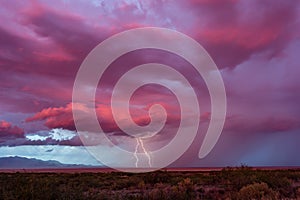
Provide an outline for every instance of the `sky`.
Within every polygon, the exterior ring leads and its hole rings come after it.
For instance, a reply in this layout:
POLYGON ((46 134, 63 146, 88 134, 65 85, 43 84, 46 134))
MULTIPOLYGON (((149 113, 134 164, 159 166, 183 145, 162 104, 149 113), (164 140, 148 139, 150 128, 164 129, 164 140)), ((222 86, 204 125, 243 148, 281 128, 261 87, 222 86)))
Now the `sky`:
MULTIPOLYGON (((110 102, 113 86, 124 72, 134 66, 154 61, 174 67, 184 75, 195 88, 201 110, 201 118, 197 137, 184 155, 170 166, 175 167, 201 167, 234 166, 245 164, 252 166, 300 166, 299 148, 300 144, 300 57, 300 2, 292 0, 192 0, 181 1, 171 0, 118 0, 107 1, 101 0, 58 0, 54 2, 45 0, 19 1, 1 1, 0 13, 0 157, 16 156, 46 160, 54 160, 68 164, 83 164, 99 166, 103 165, 87 152, 78 135, 72 115, 72 109, 85 110, 84 105, 72 105, 72 93, 74 81, 78 70, 84 59, 94 47, 109 37, 126 30, 143 27, 160 27, 179 31, 194 39, 204 47, 219 68, 225 86, 227 98, 227 111, 225 124, 220 139, 210 154, 203 159, 198 159, 198 152, 211 115, 209 95, 203 79, 197 75, 185 60, 171 53, 150 49, 134 51, 120 57, 110 67, 99 83, 96 94, 96 111, 100 124, 113 143, 129 151, 134 151, 135 145, 113 120, 110 102)), ((132 106, 130 110, 133 121, 140 125, 149 124, 148 108, 155 103, 163 105, 168 113, 165 126, 154 139, 146 141, 147 150, 155 150, 167 144, 174 136, 180 120, 179 104, 174 94, 164 87, 156 85, 145 85, 134 93, 130 101, 132 106)), ((110 147, 99 142, 95 145, 100 145, 101 153, 108 156, 112 163, 117 162, 119 158, 110 154, 110 147)), ((138 80, 144 77, 131 77, 138 80)))

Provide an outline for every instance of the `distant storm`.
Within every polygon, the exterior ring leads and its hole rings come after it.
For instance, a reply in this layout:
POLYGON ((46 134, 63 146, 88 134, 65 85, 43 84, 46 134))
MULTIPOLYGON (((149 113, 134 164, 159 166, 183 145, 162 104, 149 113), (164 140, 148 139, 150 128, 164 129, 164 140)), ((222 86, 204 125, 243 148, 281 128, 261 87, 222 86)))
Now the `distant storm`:
MULTIPOLYGON (((184 1, 164 0, 145 1, 133 0, 107 1, 101 0, 75 1, 59 0, 54 2, 45 0, 19 1, 13 0, 0 3, 0 150, 0 157, 16 156, 44 160, 55 160, 65 164, 82 164, 98 166, 102 165, 86 151, 76 131, 72 112, 72 108, 84 112, 88 109, 84 105, 72 104, 72 90, 77 71, 84 59, 95 46, 114 34, 130 29, 144 27, 162 27, 182 32, 195 40, 203 46, 217 65, 224 81, 227 97, 227 114, 224 128, 220 138, 212 152, 204 159, 198 159, 198 152, 211 116, 209 92, 204 82, 186 60, 169 52, 150 49, 146 49, 129 52, 113 62, 99 83, 94 101, 96 113, 103 130, 114 144, 131 151, 142 150, 118 127, 113 118, 110 102, 113 86, 122 74, 134 66, 152 62, 162 63, 170 66, 181 72, 195 86, 201 112, 199 128, 199 133, 191 146, 182 157, 172 164, 172 167, 215 167, 245 164, 253 166, 299 166, 300 126, 300 56, 300 2, 291 0, 223 0, 188 0, 184 1)), ((150 106, 156 103, 163 105, 167 113, 166 125, 157 136, 146 143, 145 147, 151 151, 161 148, 173 138, 180 123, 180 111, 178 101, 172 92, 166 88, 150 83, 136 90, 130 101, 131 105, 130 109, 132 120, 140 126, 146 126, 150 121, 148 111, 150 106)), ((110 146, 102 145, 100 140, 89 145, 101 145, 102 153, 110 157, 112 164, 121 158, 110 156, 110 146)), ((182 83, 163 77, 184 92, 187 88, 182 83)), ((145 76, 131 78, 142 81, 145 76)))

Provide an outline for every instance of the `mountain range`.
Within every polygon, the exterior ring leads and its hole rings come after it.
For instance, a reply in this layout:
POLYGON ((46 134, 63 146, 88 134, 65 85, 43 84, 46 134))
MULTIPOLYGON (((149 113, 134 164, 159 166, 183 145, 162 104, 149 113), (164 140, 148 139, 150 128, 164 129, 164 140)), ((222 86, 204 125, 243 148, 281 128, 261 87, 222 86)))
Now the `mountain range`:
POLYGON ((4 157, 0 158, 0 169, 32 169, 51 168, 81 168, 92 167, 88 165, 64 164, 57 161, 51 160, 45 161, 33 158, 28 158, 15 156, 13 157, 4 157))

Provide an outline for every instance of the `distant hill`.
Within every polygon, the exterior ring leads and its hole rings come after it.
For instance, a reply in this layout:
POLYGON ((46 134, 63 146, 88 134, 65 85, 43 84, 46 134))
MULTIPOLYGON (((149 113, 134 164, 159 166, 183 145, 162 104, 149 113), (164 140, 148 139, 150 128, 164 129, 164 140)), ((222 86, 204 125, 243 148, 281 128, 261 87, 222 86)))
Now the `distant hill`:
POLYGON ((31 158, 27 158, 15 156, 16 157, 6 157, 0 158, 0 169, 31 169, 50 168, 80 168, 91 167, 87 165, 63 164, 57 161, 51 160, 45 161, 37 159, 31 158))

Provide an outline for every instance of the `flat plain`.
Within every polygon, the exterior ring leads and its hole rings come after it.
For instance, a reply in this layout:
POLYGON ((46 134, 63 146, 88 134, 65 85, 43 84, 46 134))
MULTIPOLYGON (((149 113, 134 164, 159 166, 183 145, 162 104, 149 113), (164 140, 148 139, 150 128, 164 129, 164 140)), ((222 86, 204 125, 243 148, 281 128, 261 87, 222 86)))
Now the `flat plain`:
POLYGON ((3 170, 0 173, 0 199, 103 199, 130 199, 135 200, 168 199, 172 200, 189 199, 300 199, 300 170, 291 168, 287 169, 271 168, 252 168, 245 166, 239 167, 216 168, 212 169, 206 168, 182 169, 168 169, 147 173, 129 173, 119 172, 108 169, 70 169, 8 170, 3 170))

